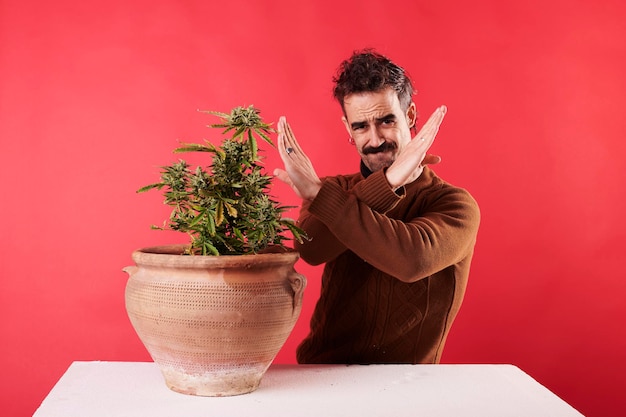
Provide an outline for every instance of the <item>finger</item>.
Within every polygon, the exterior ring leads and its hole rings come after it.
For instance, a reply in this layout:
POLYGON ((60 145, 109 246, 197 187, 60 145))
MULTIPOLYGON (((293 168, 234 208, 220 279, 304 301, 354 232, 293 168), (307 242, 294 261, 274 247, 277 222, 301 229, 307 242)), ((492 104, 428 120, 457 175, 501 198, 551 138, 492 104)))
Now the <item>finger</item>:
POLYGON ((427 154, 422 161, 421 165, 433 165, 437 164, 441 162, 441 157, 437 155, 427 154))
POLYGON ((274 173, 274 177, 277 178, 284 183, 290 187, 295 192, 298 197, 302 198, 302 196, 300 192, 291 179, 291 178, 286 171, 278 168, 276 168, 273 173, 274 173))
POLYGON ((283 158, 284 154, 284 147, 285 149, 284 142, 284 134, 279 129, 277 139, 277 145, 278 151, 282 159, 283 158))
POLYGON ((428 120, 420 130, 416 136, 422 146, 426 150, 431 146, 435 138, 447 110, 445 106, 441 106, 432 114, 428 120))
POLYGON ((296 139, 292 129, 289 123, 285 122, 285 127, 286 135, 288 143, 288 146, 292 147, 293 149, 301 152, 302 150, 299 145, 298 141, 296 139))
POLYGON ((422 128, 418 133, 415 138, 415 142, 417 142, 417 146, 421 147, 423 150, 428 149, 434 140, 433 129, 432 122, 431 124, 425 125, 422 128))
POLYGON ((298 142, 289 123, 285 119, 284 123, 285 135, 286 140, 285 145, 292 148, 296 152, 300 155, 304 155, 304 152, 298 142))
POLYGON ((441 106, 435 110, 424 125, 418 134, 426 134, 435 130, 439 127, 445 115, 446 111, 446 106, 441 106))
POLYGON ((281 128, 281 120, 284 118, 280 117, 282 118, 279 120, 278 129, 277 146, 279 154, 284 163, 286 163, 289 156, 286 151, 287 146, 285 139, 284 127, 281 128))
POLYGON ((279 142, 278 146, 282 156, 291 157, 293 156, 293 152, 300 149, 298 144, 292 131, 290 126, 287 122, 285 116, 280 117, 277 129, 279 133, 279 142), (291 152, 287 152, 288 149, 291 149, 291 152))
POLYGON ((290 186, 294 186, 289 176, 285 170, 278 168, 276 168, 273 173, 275 177, 290 186))
POLYGON ((422 129, 422 133, 424 136, 428 135, 429 136, 436 134, 443 119, 444 115, 444 111, 439 107, 431 116, 423 127, 422 129))

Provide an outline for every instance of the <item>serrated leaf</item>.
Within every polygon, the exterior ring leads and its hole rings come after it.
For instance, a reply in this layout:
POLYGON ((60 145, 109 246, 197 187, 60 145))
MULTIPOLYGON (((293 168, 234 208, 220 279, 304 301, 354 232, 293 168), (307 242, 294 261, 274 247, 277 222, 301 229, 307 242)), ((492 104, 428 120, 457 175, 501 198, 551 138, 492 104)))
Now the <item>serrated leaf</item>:
POLYGON ((215 152, 216 150, 215 146, 211 144, 207 145, 200 144, 196 144, 190 143, 192 144, 181 144, 184 145, 173 150, 173 153, 198 152, 215 152))
POLYGON ((227 124, 223 123, 217 123, 215 124, 211 124, 207 125, 207 127, 214 128, 227 128, 231 127, 227 124))
POLYGON ((251 159, 253 162, 258 160, 258 145, 256 140, 252 134, 252 133, 249 129, 248 132, 248 142, 251 152, 251 159))
POLYGON ((208 221, 207 225, 208 231, 210 236, 215 236, 216 232, 216 228, 215 219, 212 213, 208 213, 207 218, 208 216, 208 221))
POLYGON ((163 183, 155 183, 153 184, 152 184, 142 187, 135 192, 138 193, 142 193, 148 191, 152 189, 160 189, 166 185, 163 183))
POLYGON ((236 218, 238 214, 238 212, 236 208, 230 204, 226 202, 224 202, 224 204, 226 208, 229 215, 236 218))
POLYGON ((219 226, 224 220, 224 205, 222 201, 218 201, 216 209, 215 220, 216 226, 219 226))
POLYGON ((202 209, 189 223, 188 227, 192 228, 193 227, 200 222, 205 215, 205 213, 202 209))
POLYGON ((229 118, 230 115, 229 114, 217 111, 205 110, 198 110, 198 112, 214 115, 219 117, 225 119, 229 118))
POLYGON ((255 129, 255 131, 259 136, 273 147, 275 147, 274 143, 273 142, 269 136, 259 129, 255 129))
POLYGON ((280 223, 287 227, 294 237, 294 239, 298 241, 299 243, 303 243, 304 239, 308 239, 308 236, 307 236, 305 231, 296 225, 295 222, 291 219, 283 218, 280 223))
POLYGON ((232 138, 234 139, 238 139, 236 138, 241 137, 246 130, 248 128, 245 126, 241 126, 243 127, 239 127, 233 135, 232 138))
POLYGON ((203 245, 203 249, 202 251, 203 255, 212 254, 210 255, 218 256, 219 254, 219 252, 215 246, 208 242, 204 242, 203 245))

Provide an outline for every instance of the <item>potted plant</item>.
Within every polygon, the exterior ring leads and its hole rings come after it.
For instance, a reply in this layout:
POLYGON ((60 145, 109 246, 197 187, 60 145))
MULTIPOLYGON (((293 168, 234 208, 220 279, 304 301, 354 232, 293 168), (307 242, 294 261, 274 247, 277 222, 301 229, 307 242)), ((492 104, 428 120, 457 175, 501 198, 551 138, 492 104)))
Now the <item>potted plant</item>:
POLYGON ((172 207, 171 216, 158 229, 179 231, 190 235, 190 244, 142 248, 132 253, 132 258, 136 265, 124 269, 130 276, 126 289, 126 308, 134 329, 163 374, 166 384, 175 391, 202 396, 223 396, 247 393, 257 388, 263 375, 286 340, 299 316, 306 279, 293 269, 299 254, 283 246, 289 232, 297 239, 303 239, 303 233, 292 220, 281 217, 289 207, 281 205, 268 194, 272 178, 264 173, 259 154, 258 138, 273 145, 268 135, 274 131, 262 119, 257 108, 234 107, 230 114, 210 111, 204 112, 222 119, 209 127, 223 129, 223 139, 219 147, 206 140, 203 144, 183 144, 173 152, 205 152, 212 155, 212 163, 206 167, 192 167, 183 159, 161 169, 161 181, 141 188, 138 193, 155 189, 163 191, 165 204, 172 207))

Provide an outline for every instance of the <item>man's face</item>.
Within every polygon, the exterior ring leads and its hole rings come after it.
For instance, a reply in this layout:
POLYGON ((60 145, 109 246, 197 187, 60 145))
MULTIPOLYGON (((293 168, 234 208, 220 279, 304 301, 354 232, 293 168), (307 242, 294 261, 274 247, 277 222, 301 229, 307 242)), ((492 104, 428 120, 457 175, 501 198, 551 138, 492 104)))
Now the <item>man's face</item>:
POLYGON ((365 165, 373 172, 390 166, 395 160, 398 154, 411 140, 411 129, 414 125, 416 120, 415 104, 412 102, 406 111, 402 110, 398 97, 394 90, 390 88, 377 92, 371 92, 352 94, 344 98, 344 105, 345 115, 343 121, 365 165))

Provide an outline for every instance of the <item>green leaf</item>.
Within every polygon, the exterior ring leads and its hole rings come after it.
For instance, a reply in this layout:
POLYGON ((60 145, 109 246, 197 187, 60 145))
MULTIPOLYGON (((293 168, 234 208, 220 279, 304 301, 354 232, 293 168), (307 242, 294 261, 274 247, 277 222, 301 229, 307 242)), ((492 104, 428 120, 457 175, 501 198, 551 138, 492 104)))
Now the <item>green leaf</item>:
POLYGON ((215 236, 216 232, 216 229, 215 218, 212 213, 207 213, 208 221, 207 226, 208 232, 210 236, 215 236))
POLYGON ((181 144, 184 146, 174 149, 173 153, 196 152, 216 152, 215 146, 209 143, 209 145, 196 144, 190 143, 192 144, 181 144))
POLYGON ((198 110, 199 112, 207 114, 215 115, 223 119, 225 119, 229 118, 230 115, 226 113, 216 111, 204 110, 198 110))
POLYGON ((152 184, 142 187, 135 192, 138 193, 142 193, 148 191, 152 189, 159 189, 163 188, 166 184, 162 183, 154 183, 156 184, 152 184))
POLYGON ((304 239, 308 239, 308 238, 305 231, 296 225, 294 221, 291 219, 282 218, 284 219, 281 219, 281 224, 287 227, 294 237, 294 239, 298 241, 299 243, 303 243, 304 239))
POLYGON ((224 201, 224 204, 226 208, 229 215, 236 218, 238 214, 238 212, 236 208, 230 204, 228 202, 224 201))
POLYGON ((220 255, 219 252, 215 246, 208 242, 204 242, 203 245, 203 255, 211 254, 212 255, 216 256, 220 255))
POLYGON ((254 162, 258 160, 258 145, 256 140, 252 134, 252 130, 248 130, 248 142, 251 152, 251 160, 254 162))
POLYGON ((196 225, 201 221, 203 217, 205 217, 206 212, 203 210, 201 210, 196 216, 192 218, 188 225, 189 228, 193 228, 196 225))
POLYGON ((271 145, 273 147, 275 146, 273 142, 269 136, 265 134, 266 133, 259 129, 254 129, 257 134, 265 141, 271 145))
POLYGON ((216 225, 219 226, 224 220, 224 204, 222 201, 218 201, 216 209, 215 220, 216 225))
POLYGON ((231 138, 235 139, 241 137, 246 130, 248 128, 245 126, 241 126, 240 128, 239 126, 231 138))
POLYGON ((224 123, 220 123, 216 124, 211 124, 207 125, 207 127, 214 128, 230 128, 228 124, 224 123))

